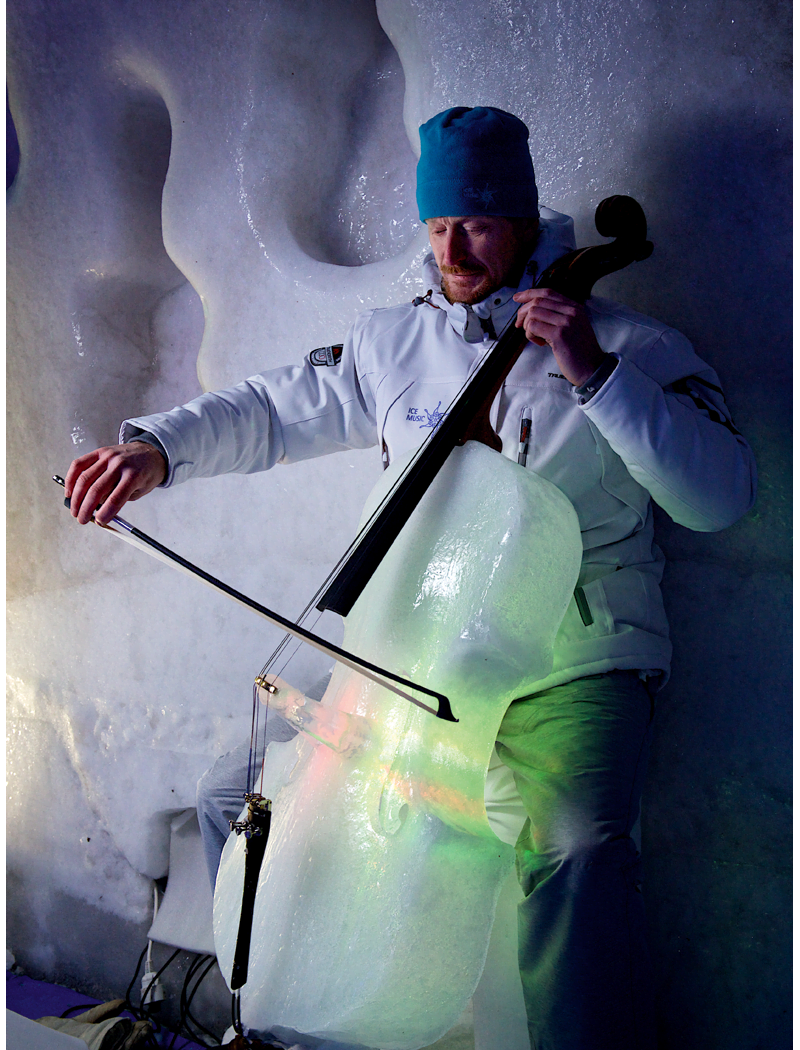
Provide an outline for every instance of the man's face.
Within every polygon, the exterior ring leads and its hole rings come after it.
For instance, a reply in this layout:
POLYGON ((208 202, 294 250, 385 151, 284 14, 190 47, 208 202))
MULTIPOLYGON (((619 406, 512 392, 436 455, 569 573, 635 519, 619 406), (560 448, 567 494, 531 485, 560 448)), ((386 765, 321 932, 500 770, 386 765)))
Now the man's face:
POLYGON ((435 217, 426 220, 430 241, 442 278, 442 290, 450 302, 475 304, 506 284, 518 284, 519 272, 532 250, 538 224, 533 221, 492 216, 435 217))

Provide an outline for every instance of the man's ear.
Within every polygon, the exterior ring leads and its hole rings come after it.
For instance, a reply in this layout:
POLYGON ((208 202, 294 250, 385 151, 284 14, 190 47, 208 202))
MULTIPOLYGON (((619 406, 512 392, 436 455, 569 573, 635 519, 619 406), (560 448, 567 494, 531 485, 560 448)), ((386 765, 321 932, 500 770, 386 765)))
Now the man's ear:
POLYGON ((534 243, 538 236, 539 226, 539 219, 531 217, 524 219, 524 235, 525 239, 534 243))
POLYGON ((508 217, 508 221, 512 224, 518 237, 523 238, 535 235, 538 230, 539 225, 539 221, 538 217, 508 217))
POLYGON ((514 225, 521 256, 523 254, 523 250, 529 254, 532 252, 538 237, 539 226, 539 222, 538 218, 519 217, 512 219, 514 225))

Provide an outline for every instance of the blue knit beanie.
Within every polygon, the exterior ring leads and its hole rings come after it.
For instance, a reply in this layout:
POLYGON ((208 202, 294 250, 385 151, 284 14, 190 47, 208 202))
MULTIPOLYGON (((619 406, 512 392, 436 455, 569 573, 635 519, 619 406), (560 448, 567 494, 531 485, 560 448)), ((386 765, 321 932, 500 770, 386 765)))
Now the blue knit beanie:
POLYGON ((436 115, 420 127, 421 154, 417 169, 417 199, 421 222, 433 217, 478 215, 521 217, 538 217, 538 195, 528 143, 529 132, 525 124, 513 115, 493 107, 454 107, 436 115))

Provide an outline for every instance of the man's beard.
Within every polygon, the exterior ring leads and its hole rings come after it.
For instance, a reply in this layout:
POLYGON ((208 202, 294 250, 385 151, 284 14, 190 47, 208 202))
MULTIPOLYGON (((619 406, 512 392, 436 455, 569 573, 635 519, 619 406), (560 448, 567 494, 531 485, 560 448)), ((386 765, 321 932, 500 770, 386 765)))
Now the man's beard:
POLYGON ((450 303, 460 303, 472 306, 486 298, 501 286, 481 270, 475 271, 459 267, 447 267, 441 277, 442 292, 450 303), (476 275, 483 274, 483 279, 470 291, 455 291, 448 286, 448 276, 450 275, 476 275))

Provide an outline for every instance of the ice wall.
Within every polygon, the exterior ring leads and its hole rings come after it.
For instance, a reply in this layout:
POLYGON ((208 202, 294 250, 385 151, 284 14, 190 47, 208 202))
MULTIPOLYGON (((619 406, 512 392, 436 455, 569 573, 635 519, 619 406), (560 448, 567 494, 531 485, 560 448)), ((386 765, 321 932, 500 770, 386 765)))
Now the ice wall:
MULTIPOLYGON (((656 255, 598 288, 684 330, 721 376, 738 426, 753 442, 761 474, 760 503, 746 520, 721 535, 693 535, 660 518, 660 539, 670 558, 665 585, 676 650, 674 678, 663 696, 644 825, 649 900, 666 1046, 695 1047, 781 1045, 786 1038, 788 485, 789 471, 787 10, 768 2, 541 1, 383 0, 232 1, 16 0, 8 6, 10 100, 21 156, 9 200, 9 806, 9 939, 28 969, 120 992, 132 969, 149 916, 151 878, 164 874, 169 815, 192 803, 194 779, 215 757, 246 734, 251 680, 278 637, 244 613, 66 515, 50 474, 63 473, 75 452, 114 440, 120 418, 160 408, 341 338, 355 311, 415 295, 414 265, 424 244, 412 209, 415 126, 447 104, 494 104, 513 110, 529 123, 542 202, 576 216, 579 244, 596 240, 590 216, 603 195, 630 192, 646 207, 656 255)), ((370 451, 309 463, 254 478, 222 478, 155 495, 129 509, 129 518, 235 585, 291 615, 300 609, 345 545, 380 465, 370 451)), ((306 653, 294 667, 302 688, 324 669, 306 653)))

